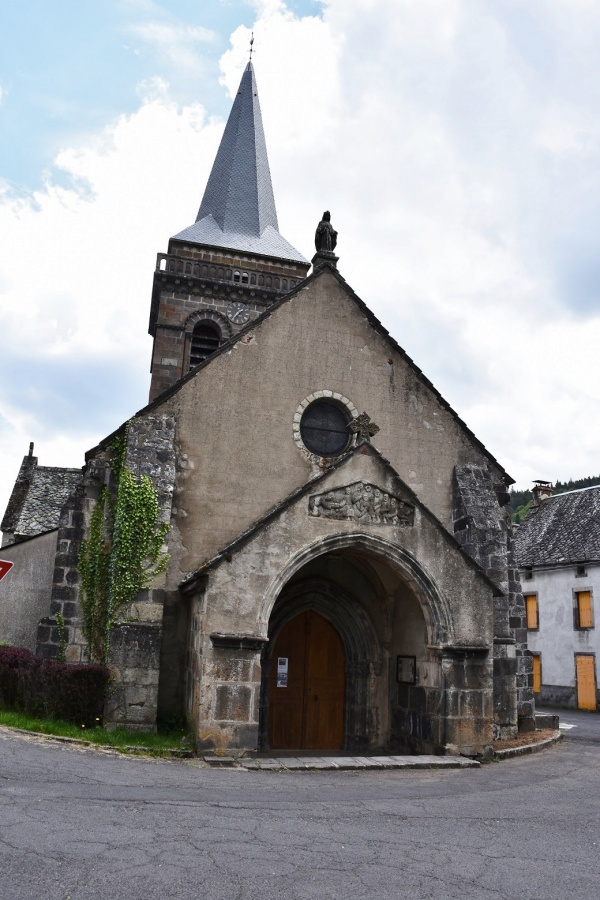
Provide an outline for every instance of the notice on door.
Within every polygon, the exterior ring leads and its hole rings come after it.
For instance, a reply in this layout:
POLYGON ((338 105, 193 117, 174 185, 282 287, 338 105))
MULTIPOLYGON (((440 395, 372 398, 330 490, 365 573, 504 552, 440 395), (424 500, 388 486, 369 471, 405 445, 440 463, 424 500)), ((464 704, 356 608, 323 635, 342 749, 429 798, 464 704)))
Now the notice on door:
POLYGON ((277 687, 287 687, 288 683, 288 658, 278 657, 277 664, 277 687))

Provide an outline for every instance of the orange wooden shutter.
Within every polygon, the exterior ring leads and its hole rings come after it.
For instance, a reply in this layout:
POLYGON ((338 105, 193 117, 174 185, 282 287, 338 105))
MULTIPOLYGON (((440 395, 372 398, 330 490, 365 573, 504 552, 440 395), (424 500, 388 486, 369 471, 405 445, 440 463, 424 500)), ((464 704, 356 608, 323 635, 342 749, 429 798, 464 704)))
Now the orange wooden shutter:
POLYGON ((533 658, 533 691, 535 694, 539 694, 541 690, 541 656, 536 654, 533 658))
POLYGON ((580 628, 592 628, 592 621, 591 591, 579 591, 577 595, 578 623, 580 628))
POLYGON ((595 660, 593 656, 581 655, 576 655, 577 694, 578 708, 592 710, 596 710, 595 660))
POLYGON ((526 605, 527 627, 530 630, 534 630, 538 628, 538 618, 537 595, 526 595, 525 598, 526 605))

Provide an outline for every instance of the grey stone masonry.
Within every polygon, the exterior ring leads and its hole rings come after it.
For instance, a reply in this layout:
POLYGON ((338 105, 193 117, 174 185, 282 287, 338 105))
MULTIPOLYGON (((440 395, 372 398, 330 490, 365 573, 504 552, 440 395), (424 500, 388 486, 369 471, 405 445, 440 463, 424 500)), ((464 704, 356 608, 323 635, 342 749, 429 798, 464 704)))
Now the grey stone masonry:
POLYGON ((59 651, 60 641, 56 615, 62 615, 66 631, 65 637, 67 641, 67 662, 80 662, 84 656, 84 642, 79 629, 81 614, 79 603, 79 584, 78 561, 84 534, 84 486, 82 481, 70 495, 62 508, 58 528, 54 574, 50 602, 49 615, 40 620, 37 630, 36 654, 44 658, 54 658, 59 651))
POLYGON ((527 649, 527 638, 524 603, 514 557, 512 524, 504 507, 508 498, 505 485, 496 480, 491 470, 487 467, 470 464, 455 467, 453 490, 453 519, 455 536, 465 551, 474 559, 501 590, 503 595, 494 598, 494 731, 497 738, 512 738, 518 728, 523 731, 535 729, 531 657, 527 649), (518 722, 514 722, 514 698, 516 693, 518 722))
MULTIPOLYGON (((150 588, 141 592, 133 603, 123 621, 111 628, 108 661, 112 673, 113 689, 105 708, 104 720, 107 727, 123 726, 140 730, 151 731, 156 729, 164 599, 164 576, 159 576, 150 588)), ((149 415, 131 419, 128 429, 125 465, 138 477, 149 476, 158 494, 160 522, 170 522, 175 474, 175 420, 171 416, 149 415)))
POLYGON ((124 725, 131 730, 151 732, 156 730, 156 700, 158 689, 161 635, 160 623, 129 622, 116 625, 110 634, 110 651, 111 683, 104 709, 104 724, 109 729, 124 725))
MULTIPOLYGON (((105 708, 105 724, 109 727, 121 724, 140 729, 153 730, 156 726, 157 702, 163 609, 165 594, 160 577, 149 589, 141 592, 125 615, 126 621, 115 626, 110 635, 108 664, 111 668, 114 688, 105 708)), ((87 646, 82 632, 78 565, 82 541, 85 536, 89 517, 103 485, 110 487, 113 480, 110 464, 110 446, 104 446, 97 449, 88 459, 83 479, 62 508, 58 530, 56 559, 49 615, 39 622, 37 637, 37 654, 46 658, 56 657, 60 638, 56 618, 59 612, 63 617, 66 629, 68 663, 87 661, 87 646)), ((125 464, 138 477, 145 475, 150 476, 158 495, 161 521, 170 522, 175 470, 175 424, 172 416, 149 416, 132 419, 128 426, 125 464)))
POLYGON ((129 424, 127 450, 125 464, 138 477, 145 475, 150 477, 158 494, 161 521, 170 523, 175 476, 175 418, 167 415, 148 415, 132 419, 129 424))
POLYGON ((193 329, 200 320, 209 321, 217 328, 221 344, 242 328, 243 323, 233 321, 228 314, 232 303, 245 304, 250 319, 256 318, 282 296, 295 288, 306 276, 309 264, 180 242, 171 239, 168 254, 158 254, 152 295, 149 330, 154 339, 152 354, 150 400, 154 399, 187 373, 190 367, 190 352, 193 329))

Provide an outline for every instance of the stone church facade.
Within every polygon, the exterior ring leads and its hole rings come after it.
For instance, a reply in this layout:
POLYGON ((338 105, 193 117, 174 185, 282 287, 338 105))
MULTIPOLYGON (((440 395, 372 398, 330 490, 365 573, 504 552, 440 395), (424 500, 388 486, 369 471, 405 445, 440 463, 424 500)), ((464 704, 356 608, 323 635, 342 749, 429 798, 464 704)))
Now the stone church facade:
MULTIPOLYGON (((169 568, 139 595, 111 634, 109 659, 114 678, 105 721, 150 730, 161 720, 183 716, 195 731, 199 747, 239 752, 272 749, 421 752, 483 754, 494 737, 508 738, 533 727, 533 699, 523 600, 513 560, 511 527, 505 508, 511 479, 339 274, 330 217, 324 216, 312 265, 279 234, 254 74, 250 63, 242 78, 195 224, 170 239, 167 252, 157 254, 149 328, 154 339, 150 404, 91 451, 55 522, 57 548, 47 611, 38 628, 37 652, 50 657, 57 651, 56 614, 62 613, 68 628, 70 661, 86 659, 80 623, 78 557, 101 486, 111 486, 111 456, 117 434, 126 441, 126 465, 137 475, 149 475, 158 493, 162 521, 168 522, 169 568)), ((22 490, 11 506, 12 549, 17 553, 22 490)))

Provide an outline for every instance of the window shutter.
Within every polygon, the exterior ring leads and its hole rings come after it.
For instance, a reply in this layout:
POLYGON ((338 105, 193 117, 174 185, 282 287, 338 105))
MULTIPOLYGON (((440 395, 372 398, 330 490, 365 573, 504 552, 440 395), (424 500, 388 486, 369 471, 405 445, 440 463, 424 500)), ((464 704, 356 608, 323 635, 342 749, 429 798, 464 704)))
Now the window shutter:
POLYGON ((539 694, 541 690, 541 656, 536 654, 533 658, 533 690, 534 694, 539 694))
POLYGON ((591 591, 581 591, 577 593, 578 628, 591 628, 593 624, 592 621, 591 591))
POLYGON ((527 623, 527 629, 532 630, 538 630, 538 616, 537 595, 525 595, 527 623))

